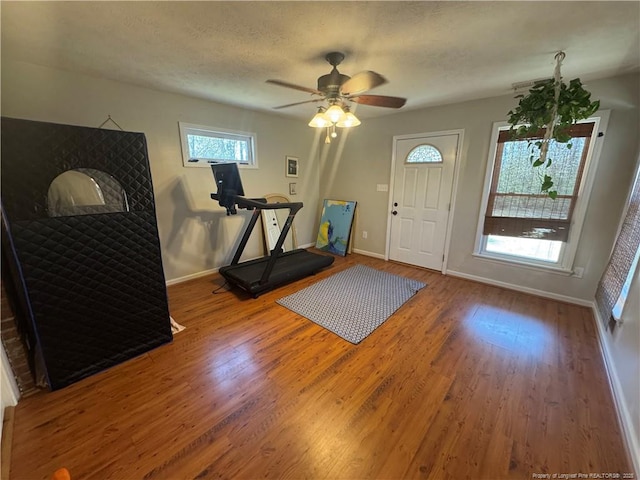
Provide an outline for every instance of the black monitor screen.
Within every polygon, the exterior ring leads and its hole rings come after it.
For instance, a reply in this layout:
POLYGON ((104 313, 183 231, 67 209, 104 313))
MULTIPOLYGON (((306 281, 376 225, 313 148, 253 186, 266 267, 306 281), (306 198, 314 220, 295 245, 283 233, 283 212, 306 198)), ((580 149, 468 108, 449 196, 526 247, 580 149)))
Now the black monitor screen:
POLYGON ((211 166, 216 184, 219 204, 224 207, 229 211, 235 213, 236 195, 244 196, 244 192, 237 164, 235 163, 220 163, 211 166))

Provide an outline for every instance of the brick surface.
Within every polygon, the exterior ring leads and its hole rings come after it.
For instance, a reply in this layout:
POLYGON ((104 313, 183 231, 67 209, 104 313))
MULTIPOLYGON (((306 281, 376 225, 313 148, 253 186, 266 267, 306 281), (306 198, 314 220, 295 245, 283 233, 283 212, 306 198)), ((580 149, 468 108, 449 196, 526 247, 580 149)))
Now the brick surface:
POLYGON ((8 291, 5 287, 5 282, 11 282, 3 268, 2 275, 2 280, 0 283, 0 300, 2 308, 0 308, 0 336, 9 360, 9 364, 16 380, 20 392, 23 397, 28 396, 38 391, 34 381, 34 377, 28 362, 28 352, 18 330, 16 323, 15 313, 12 308, 12 303, 9 299, 9 295, 8 291))

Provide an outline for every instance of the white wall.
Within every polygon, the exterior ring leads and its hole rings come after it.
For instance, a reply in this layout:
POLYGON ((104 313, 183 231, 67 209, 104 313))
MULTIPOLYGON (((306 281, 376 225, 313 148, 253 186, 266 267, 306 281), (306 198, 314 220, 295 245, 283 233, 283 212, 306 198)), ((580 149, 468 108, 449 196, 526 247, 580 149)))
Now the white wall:
POLYGON ((594 306, 593 310, 595 315, 601 344, 618 408, 618 413, 622 421, 626 438, 635 466, 636 472, 640 472, 640 325, 640 267, 634 275, 622 316, 622 321, 615 326, 613 333, 608 329, 600 317, 598 309, 594 306))
MULTIPOLYGON (((251 111, 112 81, 24 63, 2 60, 2 116, 84 126, 97 127, 110 115, 125 130, 146 133, 165 274, 168 281, 219 267, 229 263, 249 215, 245 210, 235 217, 226 217, 225 211, 209 197, 215 186, 210 168, 183 168, 178 127, 178 121, 246 131, 256 132, 259 170, 243 169, 241 173, 247 196, 256 197, 271 193, 289 193, 288 182, 296 182, 298 194, 291 200, 303 202, 305 206, 298 214, 295 221, 298 243, 302 245, 314 243, 317 232, 318 172, 316 132, 301 121, 267 113, 251 111), (294 179, 285 177, 285 155, 299 157, 299 177, 294 179)), ((254 233, 243 258, 252 258, 263 255, 261 224, 254 233)))
POLYGON ((17 405, 20 394, 3 345, 0 344, 0 439, 2 435, 2 428, 5 408, 17 405))
POLYGON ((506 120, 508 111, 518 105, 512 95, 473 101, 395 114, 365 121, 357 128, 339 138, 321 158, 321 177, 326 188, 321 191, 321 196, 358 201, 359 216, 355 241, 355 248, 383 255, 385 251, 387 222, 389 218, 387 192, 376 192, 376 184, 389 184, 393 135, 464 129, 464 143, 462 149, 457 201, 455 207, 448 269, 494 282, 540 291, 588 302, 593 299, 597 284, 607 260, 617 228, 617 220, 624 205, 629 179, 633 173, 637 154, 639 103, 639 75, 628 75, 590 82, 586 85, 594 99, 601 99, 601 109, 611 109, 611 115, 600 162, 574 266, 584 267, 584 278, 576 278, 493 262, 472 256, 473 252, 493 122, 506 120), (362 239, 361 230, 368 230, 368 239, 362 239))
MULTIPOLYGON (((609 373, 610 381, 613 387, 619 413, 625 428, 624 432, 631 450, 636 472, 640 472, 640 268, 636 268, 629 290, 626 303, 621 316, 621 321, 617 323, 612 331, 606 327, 600 316, 599 309, 594 305, 593 309, 596 320, 602 348, 609 373)), ((640 156, 639 154, 636 169, 640 171, 640 156)), ((625 219, 622 217, 620 223, 625 219)))
POLYGON ((605 335, 605 340, 608 344, 616 374, 621 383, 623 400, 631 420, 630 426, 632 434, 634 449, 636 453, 636 471, 640 473, 640 421, 640 269, 636 269, 636 271, 627 300, 627 304, 622 317, 622 322, 614 331, 612 335, 605 335))

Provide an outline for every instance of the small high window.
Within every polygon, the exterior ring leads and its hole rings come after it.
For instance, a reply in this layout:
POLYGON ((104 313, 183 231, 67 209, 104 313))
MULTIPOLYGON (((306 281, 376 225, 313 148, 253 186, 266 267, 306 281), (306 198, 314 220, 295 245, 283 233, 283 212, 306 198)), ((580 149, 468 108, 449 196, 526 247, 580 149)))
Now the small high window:
POLYGON ((183 165, 187 167, 208 167, 213 164, 222 163, 236 163, 242 167, 257 167, 256 151, 256 133, 242 132, 179 122, 179 127, 182 147, 183 165))
POLYGON ((406 163, 410 163, 414 164, 421 163, 443 163, 443 158, 441 152, 435 147, 431 145, 427 144, 423 144, 416 147, 411 150, 406 159, 406 163))

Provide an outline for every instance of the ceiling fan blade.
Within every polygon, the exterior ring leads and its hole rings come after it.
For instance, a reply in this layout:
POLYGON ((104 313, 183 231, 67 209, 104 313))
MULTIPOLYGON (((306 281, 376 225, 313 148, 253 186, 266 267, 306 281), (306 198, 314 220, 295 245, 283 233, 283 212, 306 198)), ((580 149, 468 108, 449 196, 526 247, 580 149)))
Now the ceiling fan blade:
POLYGON ((340 91, 342 95, 356 95, 364 92, 386 83, 388 81, 378 73, 371 71, 363 71, 354 75, 340 86, 340 91))
POLYGON ((284 81, 278 80, 270 79, 265 82, 276 85, 301 91, 313 94, 321 95, 322 93, 318 90, 311 88, 306 87, 293 84, 284 81))
POLYGON ((400 108, 405 105, 407 98, 373 95, 360 95, 358 96, 349 97, 349 100, 353 101, 357 103, 366 105, 383 107, 392 108, 400 108))
POLYGON ((324 101, 323 97, 318 99, 315 99, 299 102, 273 107, 275 109, 280 109, 298 105, 309 103, 324 101))

